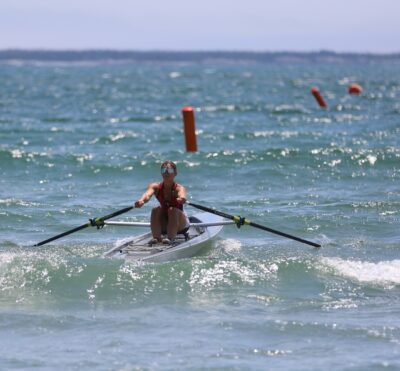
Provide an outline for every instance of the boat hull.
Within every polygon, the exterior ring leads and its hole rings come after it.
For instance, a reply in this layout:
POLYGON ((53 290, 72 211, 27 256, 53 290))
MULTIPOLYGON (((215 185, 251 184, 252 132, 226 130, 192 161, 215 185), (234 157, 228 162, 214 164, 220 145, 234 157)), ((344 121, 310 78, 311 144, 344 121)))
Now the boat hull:
MULTIPOLYGON (((178 235, 176 239, 172 245, 164 245, 160 243, 153 245, 148 244, 152 238, 151 232, 130 238, 124 241, 104 254, 105 258, 115 258, 140 261, 153 262, 163 262, 192 257, 196 255, 203 249, 210 244, 210 240, 218 234, 224 226, 221 225, 204 227, 191 226, 188 231, 189 239, 186 240, 184 235, 178 235)), ((223 221, 223 218, 209 213, 199 213, 190 217, 191 223, 218 223, 223 221)))

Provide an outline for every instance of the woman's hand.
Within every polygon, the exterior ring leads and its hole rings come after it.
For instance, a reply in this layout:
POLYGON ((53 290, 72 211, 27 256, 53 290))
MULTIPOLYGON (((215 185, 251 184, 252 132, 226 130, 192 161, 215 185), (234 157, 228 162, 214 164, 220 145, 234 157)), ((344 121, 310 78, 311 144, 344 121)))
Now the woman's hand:
POLYGON ((140 208, 146 203, 142 200, 140 199, 136 201, 134 205, 136 209, 137 208, 140 208))

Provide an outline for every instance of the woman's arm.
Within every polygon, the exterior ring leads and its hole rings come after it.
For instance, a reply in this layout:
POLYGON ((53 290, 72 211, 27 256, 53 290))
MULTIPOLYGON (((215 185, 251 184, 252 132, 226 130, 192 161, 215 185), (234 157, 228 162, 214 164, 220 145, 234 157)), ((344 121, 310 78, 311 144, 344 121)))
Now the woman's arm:
POLYGON ((178 186, 176 190, 177 190, 177 199, 178 203, 183 204, 186 202, 187 195, 185 186, 179 185, 178 186))
POLYGON ((156 188, 159 185, 156 183, 151 183, 141 197, 135 202, 135 206, 136 208, 140 208, 151 199, 152 196, 154 195, 156 188))

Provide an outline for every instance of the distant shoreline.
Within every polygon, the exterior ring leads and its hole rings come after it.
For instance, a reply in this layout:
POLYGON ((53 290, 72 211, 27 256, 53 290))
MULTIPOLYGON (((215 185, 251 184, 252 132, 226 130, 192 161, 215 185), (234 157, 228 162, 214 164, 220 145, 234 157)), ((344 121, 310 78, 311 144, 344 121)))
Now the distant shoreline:
POLYGON ((103 50, 36 50, 9 49, 5 50, 0 50, 0 63, 4 64, 15 63, 33 63, 37 62, 62 63, 143 63, 147 62, 176 63, 253 63, 346 63, 359 63, 363 64, 380 63, 400 63, 400 53, 376 54, 378 53, 342 53, 330 51, 304 52, 279 52, 235 51, 133 51, 103 50))

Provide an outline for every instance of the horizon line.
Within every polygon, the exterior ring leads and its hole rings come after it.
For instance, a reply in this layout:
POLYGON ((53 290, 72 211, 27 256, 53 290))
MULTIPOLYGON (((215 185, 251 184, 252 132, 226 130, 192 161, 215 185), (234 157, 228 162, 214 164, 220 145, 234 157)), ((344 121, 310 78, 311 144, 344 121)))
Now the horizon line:
POLYGON ((353 55, 366 55, 387 56, 400 55, 400 51, 388 51, 384 52, 374 51, 339 51, 331 49, 290 50, 290 49, 275 50, 257 49, 167 49, 155 48, 151 49, 105 48, 92 47, 86 48, 51 48, 39 47, 30 48, 16 47, 7 47, 5 48, 0 48, 0 53, 7 52, 40 52, 63 53, 69 52, 73 53, 84 52, 104 52, 127 53, 228 53, 269 54, 284 54, 288 53, 293 54, 322 54, 353 55))

